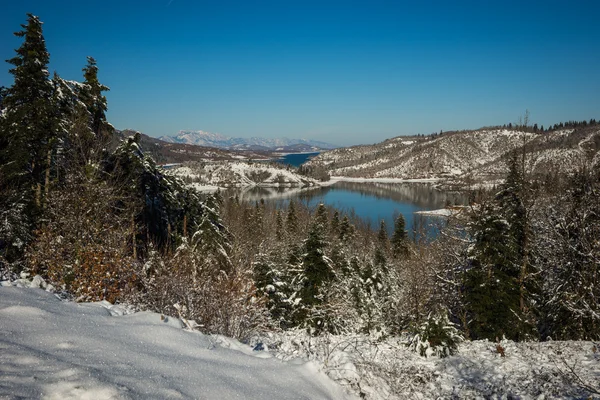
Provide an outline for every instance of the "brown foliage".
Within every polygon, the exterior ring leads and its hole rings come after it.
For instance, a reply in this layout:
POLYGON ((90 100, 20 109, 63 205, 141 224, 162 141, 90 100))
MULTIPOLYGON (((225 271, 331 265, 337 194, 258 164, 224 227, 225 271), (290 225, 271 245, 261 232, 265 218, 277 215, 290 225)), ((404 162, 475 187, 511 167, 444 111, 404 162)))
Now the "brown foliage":
POLYGON ((126 217, 129 213, 124 205, 124 199, 118 198, 107 185, 82 178, 76 179, 71 176, 71 181, 63 187, 50 193, 48 197, 44 217, 44 223, 38 231, 28 254, 28 264, 32 272, 46 277, 54 284, 71 292, 78 300, 87 301, 107 300, 113 302, 119 300, 124 290, 136 282, 135 261, 131 255, 131 235, 126 217))

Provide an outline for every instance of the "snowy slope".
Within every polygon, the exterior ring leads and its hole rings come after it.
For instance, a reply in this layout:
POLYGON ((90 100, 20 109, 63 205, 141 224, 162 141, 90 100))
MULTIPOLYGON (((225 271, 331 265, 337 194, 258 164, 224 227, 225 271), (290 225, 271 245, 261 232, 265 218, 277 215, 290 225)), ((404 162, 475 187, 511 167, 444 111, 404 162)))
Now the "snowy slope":
POLYGON ((200 189, 204 187, 250 187, 254 186, 273 187, 296 187, 315 186, 319 183, 311 178, 300 175, 282 165, 278 164, 235 162, 217 162, 215 163, 187 163, 182 166, 168 170, 168 173, 182 178, 187 182, 196 186, 200 189))
POLYGON ((122 315, 122 310, 107 303, 79 304, 61 301, 52 294, 39 289, 0 287, 0 398, 95 399, 158 399, 181 398, 216 399, 337 399, 352 398, 316 368, 315 364, 302 362, 282 362, 263 352, 254 352, 248 347, 229 339, 215 338, 181 329, 179 319, 161 319, 161 315, 148 312, 122 315))
POLYGON ((592 126, 583 128, 558 130, 550 132, 536 133, 498 128, 472 131, 449 132, 431 137, 396 137, 377 144, 337 149, 325 152, 310 160, 307 164, 324 166, 332 176, 378 178, 397 178, 412 179, 435 178, 460 178, 468 177, 489 181, 505 175, 507 170, 506 161, 508 153, 526 146, 528 169, 534 172, 544 173, 555 170, 570 171, 579 166, 584 159, 600 158, 597 153, 600 142, 600 127, 592 126))

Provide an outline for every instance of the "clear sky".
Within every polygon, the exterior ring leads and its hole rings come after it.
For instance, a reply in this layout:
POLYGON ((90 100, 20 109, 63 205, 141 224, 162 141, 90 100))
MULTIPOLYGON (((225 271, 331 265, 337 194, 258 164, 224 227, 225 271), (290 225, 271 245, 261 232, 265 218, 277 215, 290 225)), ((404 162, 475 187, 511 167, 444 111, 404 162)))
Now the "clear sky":
MULTIPOLYGON (((600 119, 600 0, 542 1, 310 1, 280 0, 276 1, 114 0, 92 1, 2 0, 0 19, 0 59, 12 58, 21 40, 12 35, 26 20, 27 11, 36 14, 44 21, 44 33, 51 57, 50 72, 56 71, 64 78, 81 80, 81 70, 89 54, 98 60, 100 81, 112 88, 108 96, 110 122, 119 129, 132 128, 154 136, 175 134, 180 130, 203 130, 233 136, 255 136, 318 139, 341 145, 376 142, 393 136, 514 123, 528 108, 533 122, 546 125, 565 120, 600 119)), ((7 63, 0 70, 0 85, 12 85, 7 63)))

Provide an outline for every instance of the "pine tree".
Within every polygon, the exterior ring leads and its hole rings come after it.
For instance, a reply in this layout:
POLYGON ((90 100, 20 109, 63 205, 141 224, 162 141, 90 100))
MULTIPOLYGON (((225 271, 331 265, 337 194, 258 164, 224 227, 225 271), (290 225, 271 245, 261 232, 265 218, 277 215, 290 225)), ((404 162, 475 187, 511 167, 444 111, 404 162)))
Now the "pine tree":
POLYGON ((17 56, 7 61, 15 67, 8 71, 14 76, 14 84, 8 90, 2 103, 5 110, 2 136, 6 137, 7 145, 0 150, 0 163, 5 179, 4 184, 19 188, 26 191, 25 195, 33 206, 40 208, 41 204, 46 171, 49 167, 49 155, 56 143, 54 139, 56 117, 53 107, 53 88, 47 68, 49 57, 42 31, 42 22, 35 16, 27 13, 28 21, 22 30, 14 34, 24 39, 23 44, 16 50, 17 56))
POLYGON ((345 215, 340 225, 339 234, 339 238, 342 243, 348 243, 351 238, 353 234, 354 229, 347 215, 345 215))
POLYGON ((330 226, 330 230, 332 238, 336 238, 339 236, 340 230, 340 223, 339 214, 338 210, 335 210, 333 214, 330 226))
POLYGON ((405 220, 402 214, 399 214, 395 221, 394 233, 391 240, 392 252, 395 258, 405 257, 408 256, 409 249, 408 244, 408 238, 407 233, 405 229, 405 220))
POLYGON ((298 215, 297 217, 295 202, 291 199, 288 208, 287 216, 286 221, 286 229, 288 233, 288 234, 292 235, 298 232, 298 215))
POLYGON ((79 94, 81 100, 86 106, 90 116, 90 126, 92 131, 95 135, 98 142, 102 145, 106 145, 110 139, 113 132, 112 126, 106 121, 107 101, 102 92, 109 91, 108 87, 100 83, 98 79, 98 69, 96 61, 93 57, 87 56, 87 65, 82 70, 84 74, 84 81, 79 94))
POLYGON ((324 205, 320 204, 317 209, 313 222, 308 233, 308 237, 304 243, 302 262, 304 281, 301 293, 302 301, 307 308, 310 314, 311 326, 318 330, 323 329, 325 324, 324 316, 319 314, 318 310, 319 306, 326 302, 326 290, 322 290, 334 277, 330 259, 325 256, 327 221, 327 211, 324 205))
POLYGON ((276 233, 276 238, 278 241, 282 241, 284 237, 283 219, 282 214, 280 210, 276 210, 275 217, 275 222, 276 230, 275 235, 276 233))
POLYGON ((600 203, 600 171, 582 169, 575 174, 565 192, 558 197, 556 203, 562 206, 550 208, 548 220, 538 240, 537 246, 542 254, 544 285, 542 300, 542 316, 540 326, 542 338, 550 337, 556 340, 600 340, 600 271, 600 203))
POLYGON ((535 323, 530 317, 533 310, 532 294, 535 284, 529 277, 531 267, 529 263, 529 225, 526 207, 524 203, 525 183, 519 159, 515 153, 509 163, 509 171, 506 181, 499 192, 491 202, 482 206, 481 213, 472 224, 471 229, 475 242, 470 252, 470 264, 465 276, 465 302, 471 318, 470 330, 473 339, 480 338, 494 339, 503 335, 514 340, 521 340, 535 335, 534 327, 535 323))

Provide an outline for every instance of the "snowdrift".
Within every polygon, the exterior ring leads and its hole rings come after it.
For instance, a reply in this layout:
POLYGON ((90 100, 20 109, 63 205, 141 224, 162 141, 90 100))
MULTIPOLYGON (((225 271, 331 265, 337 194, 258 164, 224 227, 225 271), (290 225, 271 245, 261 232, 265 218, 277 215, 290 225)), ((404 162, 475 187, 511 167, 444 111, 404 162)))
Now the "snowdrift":
POLYGON ((123 310, 106 303, 80 304, 62 301, 53 294, 42 290, 0 286, 0 398, 95 399, 158 399, 181 398, 216 399, 335 399, 354 398, 344 393, 343 389, 328 378, 311 362, 281 362, 265 352, 256 351, 231 339, 216 338, 181 329, 181 321, 146 311, 123 316, 123 310))

